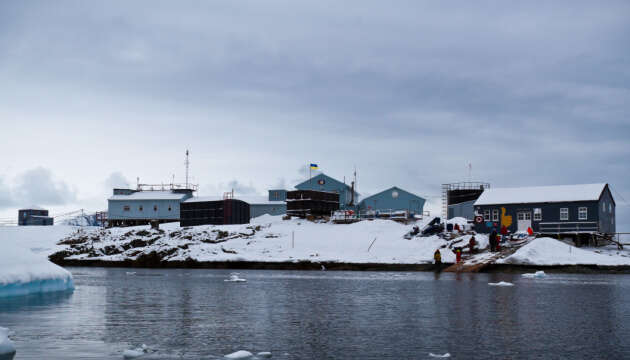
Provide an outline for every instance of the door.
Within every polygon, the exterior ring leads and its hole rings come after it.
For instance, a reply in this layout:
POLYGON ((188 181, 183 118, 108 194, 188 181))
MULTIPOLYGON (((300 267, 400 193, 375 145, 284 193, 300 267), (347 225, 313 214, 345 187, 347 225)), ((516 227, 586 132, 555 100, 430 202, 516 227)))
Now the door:
POLYGON ((517 212, 517 230, 520 231, 527 231, 528 228, 531 227, 531 212, 527 211, 529 212, 517 212))

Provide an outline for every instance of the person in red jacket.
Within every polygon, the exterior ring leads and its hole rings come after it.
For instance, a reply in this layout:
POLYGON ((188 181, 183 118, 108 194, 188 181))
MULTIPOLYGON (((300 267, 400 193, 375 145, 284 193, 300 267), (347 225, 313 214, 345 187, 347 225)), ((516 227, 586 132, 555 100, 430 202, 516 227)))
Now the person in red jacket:
POLYGON ((456 256, 456 263, 460 263, 461 261, 461 257, 462 253, 461 248, 459 248, 459 247, 455 249, 454 252, 456 256))

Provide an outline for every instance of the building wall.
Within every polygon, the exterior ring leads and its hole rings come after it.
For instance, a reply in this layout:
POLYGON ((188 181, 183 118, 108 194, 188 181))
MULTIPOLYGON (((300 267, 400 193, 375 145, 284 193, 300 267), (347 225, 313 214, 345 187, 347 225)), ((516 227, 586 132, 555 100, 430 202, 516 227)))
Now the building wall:
POLYGON ((457 204, 448 206, 448 219, 451 219, 455 217, 462 217, 471 220, 474 218, 474 202, 477 200, 471 200, 473 201, 464 202, 457 204))
POLYGON ((31 216, 47 217, 49 214, 48 210, 40 209, 22 209, 18 211, 18 225, 52 225, 52 218, 47 221, 42 218, 34 218, 31 216))
POLYGON ((531 218, 532 230, 535 232, 546 232, 550 233, 574 231, 579 230, 586 231, 586 226, 593 226, 597 227, 599 220, 598 201, 585 201, 583 202, 545 203, 490 205, 473 206, 476 214, 483 216, 485 210, 490 210, 490 223, 485 221, 480 224, 475 224, 475 231, 482 233, 490 233, 494 227, 498 232, 503 225, 510 225, 506 227, 512 232, 516 232, 518 224, 517 213, 521 211, 527 211, 531 212, 531 218), (581 207, 587 207, 587 220, 579 220, 578 215, 578 209, 581 207), (560 208, 568 208, 569 214, 568 220, 560 220, 560 208), (540 208, 542 212, 542 220, 538 221, 534 220, 534 208, 540 208), (492 210, 499 210, 499 221, 492 221, 492 210), (581 223, 581 229, 573 223, 581 223), (541 223, 545 225, 541 231, 541 223), (592 222, 596 224, 585 224, 592 222))
MULTIPOLYGON (((348 207, 347 205, 352 199, 350 186, 339 181, 324 174, 319 174, 311 179, 296 185, 295 188, 299 190, 312 190, 321 191, 336 192, 339 194, 340 208, 344 209, 348 207)), ((358 204, 358 194, 355 192, 354 204, 358 204)))
POLYGON ((179 220, 180 216, 180 200, 108 200, 108 219, 113 220, 140 219, 153 220, 179 220), (129 211, 124 210, 124 206, 129 206, 129 211), (157 211, 154 210, 154 206, 157 206, 157 211), (139 209, 142 205, 142 211, 139 209), (169 205, 171 209, 169 212, 169 205))
POLYGON ((599 201, 598 208, 599 217, 600 231, 606 233, 616 233, 616 214, 615 204, 611 193, 607 185, 606 186, 599 201))
POLYGON ((279 203, 277 204, 250 204, 250 217, 253 218, 266 214, 275 216, 280 215, 286 215, 286 203, 279 203))
POLYGON ((281 189, 272 189, 274 190, 269 190, 269 195, 268 200, 271 201, 284 201, 286 200, 286 196, 287 190, 281 189))
POLYGON ((416 214, 422 214, 425 199, 397 187, 393 187, 373 195, 364 199, 358 204, 361 211, 370 210, 368 209, 375 210, 385 211, 392 210, 407 210, 416 214))

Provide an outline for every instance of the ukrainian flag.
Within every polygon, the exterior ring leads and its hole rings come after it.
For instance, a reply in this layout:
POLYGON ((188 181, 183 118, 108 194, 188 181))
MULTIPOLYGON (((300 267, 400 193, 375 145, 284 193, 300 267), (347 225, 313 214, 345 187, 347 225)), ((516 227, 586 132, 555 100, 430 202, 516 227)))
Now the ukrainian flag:
POLYGON ((311 163, 310 165, 310 169, 312 170, 316 170, 318 169, 318 165, 316 164, 311 163))

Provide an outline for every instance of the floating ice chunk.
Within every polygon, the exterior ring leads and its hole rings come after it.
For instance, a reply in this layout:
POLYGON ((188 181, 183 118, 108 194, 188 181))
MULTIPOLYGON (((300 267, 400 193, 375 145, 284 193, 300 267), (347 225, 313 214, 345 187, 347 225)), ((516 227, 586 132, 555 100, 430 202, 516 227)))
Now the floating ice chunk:
POLYGON ((224 280, 226 282, 246 282, 247 280, 243 278, 240 278, 238 273, 232 273, 229 278, 224 280))
POLYGON ((451 356, 450 353, 446 353, 441 355, 439 354, 429 353, 430 358, 431 357, 438 358, 449 358, 451 356))
POLYGON ((270 358, 272 357, 272 353, 270 352, 258 352, 256 355, 257 357, 262 358, 270 358))
POLYGON ((225 358, 230 359, 248 359, 252 357, 253 355, 252 353, 244 350, 240 350, 235 352, 224 356, 225 358))
POLYGON ((544 271, 537 271, 534 273, 528 273, 522 274, 523 277, 528 278, 542 278, 546 277, 546 275, 544 271))
POLYGON ((56 291, 73 290, 74 288, 73 281, 71 273, 59 266, 49 261, 44 256, 35 254, 28 249, 22 247, 17 244, 6 242, 2 244, 2 251, 0 251, 0 279, 0 297, 15 296, 56 291))
POLYGON ((493 286, 514 286, 514 284, 513 283, 501 281, 502 282, 494 283, 488 283, 488 285, 493 286))
POLYGON ((5 358, 5 357, 10 359, 16 352, 15 347, 12 341, 8 337, 10 331, 6 328, 0 327, 0 357, 5 358))
POLYGON ((144 343, 141 347, 134 349, 129 349, 124 351, 123 354, 123 359, 133 359, 138 358, 144 355, 149 351, 147 347, 144 343))
POLYGON ((136 275, 136 272, 126 272, 126 275, 136 275))

